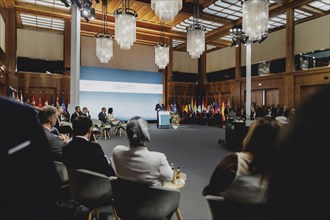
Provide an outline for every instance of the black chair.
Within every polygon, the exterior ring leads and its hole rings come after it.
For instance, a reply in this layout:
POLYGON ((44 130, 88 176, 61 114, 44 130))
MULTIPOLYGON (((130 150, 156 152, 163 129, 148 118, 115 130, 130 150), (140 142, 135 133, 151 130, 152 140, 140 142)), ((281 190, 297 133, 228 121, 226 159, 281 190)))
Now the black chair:
POLYGON ((240 203, 232 201, 220 196, 215 196, 207 195, 206 198, 211 214, 212 218, 212 220, 233 219, 266 219, 266 209, 265 205, 257 204, 252 204, 240 203))
POLYGON ((170 219, 174 212, 178 210, 180 198, 180 191, 176 189, 172 189, 161 187, 149 186, 145 184, 122 179, 115 177, 110 177, 112 187, 115 213, 119 219, 124 220, 157 220, 170 219))
POLYGON ((83 169, 76 169, 68 168, 69 182, 70 193, 73 200, 86 207, 89 209, 88 220, 92 220, 92 215, 95 214, 97 220, 99 217, 99 208, 112 205, 112 190, 110 182, 110 178, 102 174, 87 170, 83 169))

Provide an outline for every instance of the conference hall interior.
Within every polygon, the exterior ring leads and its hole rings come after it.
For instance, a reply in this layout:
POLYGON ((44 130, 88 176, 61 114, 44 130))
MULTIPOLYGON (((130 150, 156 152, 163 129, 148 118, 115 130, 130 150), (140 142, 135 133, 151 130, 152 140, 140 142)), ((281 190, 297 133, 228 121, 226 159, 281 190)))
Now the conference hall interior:
POLYGON ((200 220, 223 219, 277 219, 304 218, 329 219, 329 166, 330 27, 330 0, 0 0, 0 83, 1 219, 107 220, 144 219, 200 220))

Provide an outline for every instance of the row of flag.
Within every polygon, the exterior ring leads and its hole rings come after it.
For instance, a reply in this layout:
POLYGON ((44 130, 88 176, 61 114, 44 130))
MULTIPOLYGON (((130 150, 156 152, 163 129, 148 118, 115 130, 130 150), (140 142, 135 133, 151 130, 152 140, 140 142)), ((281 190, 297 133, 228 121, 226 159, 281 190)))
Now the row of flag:
POLYGON ((22 103, 27 103, 29 99, 30 101, 30 105, 39 107, 40 108, 47 105, 60 106, 62 107, 65 112, 67 108, 67 106, 66 108, 64 93, 62 93, 61 99, 61 103, 57 92, 56 96, 55 98, 52 92, 49 97, 47 91, 44 95, 44 97, 40 92, 37 100, 35 97, 34 91, 30 97, 28 93, 29 92, 25 92, 25 95, 23 95, 23 91, 20 91, 20 92, 16 89, 10 86, 9 89, 9 97, 14 99, 22 103))
POLYGON ((178 111, 179 113, 183 113, 184 111, 189 114, 189 113, 193 113, 205 111, 206 113, 213 112, 214 114, 218 114, 218 113, 222 115, 222 119, 225 120, 225 115, 224 113, 226 104, 230 109, 231 103, 230 99, 228 96, 226 100, 217 99, 213 97, 205 97, 199 98, 201 97, 188 97, 187 98, 181 97, 183 98, 175 97, 169 98, 166 110, 169 111, 174 112, 178 111))

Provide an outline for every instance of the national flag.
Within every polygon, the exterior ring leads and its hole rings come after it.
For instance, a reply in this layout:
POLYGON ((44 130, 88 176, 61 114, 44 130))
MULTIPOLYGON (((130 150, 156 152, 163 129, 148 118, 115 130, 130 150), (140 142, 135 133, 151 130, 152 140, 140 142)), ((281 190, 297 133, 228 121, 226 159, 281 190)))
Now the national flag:
POLYGON ((23 99, 23 94, 21 90, 20 95, 20 102, 23 103, 24 102, 23 99))
POLYGON ((58 107, 56 106, 60 106, 60 103, 58 93, 57 93, 55 106, 58 107))
POLYGON ((214 114, 218 114, 218 101, 216 98, 214 108, 214 114))
POLYGON ((53 93, 51 91, 51 95, 49 105, 53 105, 54 106, 53 93))
POLYGON ((181 104, 181 112, 182 114, 185 110, 185 102, 184 97, 182 97, 181 104))
POLYGON ((167 109, 166 109, 169 113, 171 109, 170 108, 170 104, 168 102, 167 107, 167 109))
POLYGON ((198 103, 197 106, 197 110, 200 114, 202 111, 202 107, 200 97, 197 102, 198 103))
POLYGON ((42 108, 42 102, 41 93, 39 96, 38 103, 38 107, 41 108, 42 108))
POLYGON ((222 101, 221 109, 222 117, 222 121, 225 121, 225 108, 224 101, 222 101))
POLYGON ((174 96, 173 105, 172 112, 176 112, 177 110, 176 103, 176 99, 174 96))
POLYGON ((206 113, 209 113, 209 106, 208 101, 208 97, 206 97, 205 102, 206 113))
POLYGON ((194 112, 194 97, 191 97, 190 104, 190 111, 193 112, 194 112))
POLYGON ((66 110, 65 101, 64 94, 62 94, 62 99, 61 106, 64 112, 68 111, 66 110))
POLYGON ((46 91, 45 99, 44 106, 47 106, 48 104, 48 95, 46 91))
POLYGON ((36 102, 35 101, 34 92, 33 92, 31 101, 31 105, 34 106, 35 106, 36 102))
POLYGON ((197 97, 195 97, 194 100, 194 111, 196 114, 197 110, 197 97))

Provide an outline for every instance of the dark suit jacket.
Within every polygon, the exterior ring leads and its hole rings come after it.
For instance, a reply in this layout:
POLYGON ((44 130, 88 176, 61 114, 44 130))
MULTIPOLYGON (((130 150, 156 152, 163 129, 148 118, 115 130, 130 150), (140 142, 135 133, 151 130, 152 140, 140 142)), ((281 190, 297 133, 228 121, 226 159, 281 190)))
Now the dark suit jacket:
POLYGON ((62 148, 64 144, 64 142, 55 134, 45 128, 44 129, 45 133, 48 141, 50 145, 51 154, 52 154, 54 160, 58 161, 62 161, 62 148))
POLYGON ((156 111, 165 110, 165 108, 164 104, 161 104, 157 103, 155 107, 155 109, 156 111))
POLYGON ((104 123, 107 123, 107 118, 108 120, 107 115, 107 114, 102 111, 98 114, 98 119, 104 123))
POLYGON ((62 152, 63 160, 64 164, 68 167, 76 169, 85 169, 104 174, 108 176, 115 176, 115 173, 111 165, 108 161, 101 147, 98 143, 87 141, 85 139, 78 137, 74 137, 72 141, 71 141, 62 148, 62 152))
POLYGON ((70 122, 72 123, 74 119, 78 117, 79 115, 81 115, 76 112, 74 112, 71 116, 70 122))
POLYGON ((30 107, 0 96, 0 139, 1 157, 0 161, 1 177, 0 186, 1 184, 1 200, 0 219, 57 219, 57 213, 56 204, 58 196, 60 182, 52 159, 48 142, 43 129, 38 120, 35 110, 30 107))

